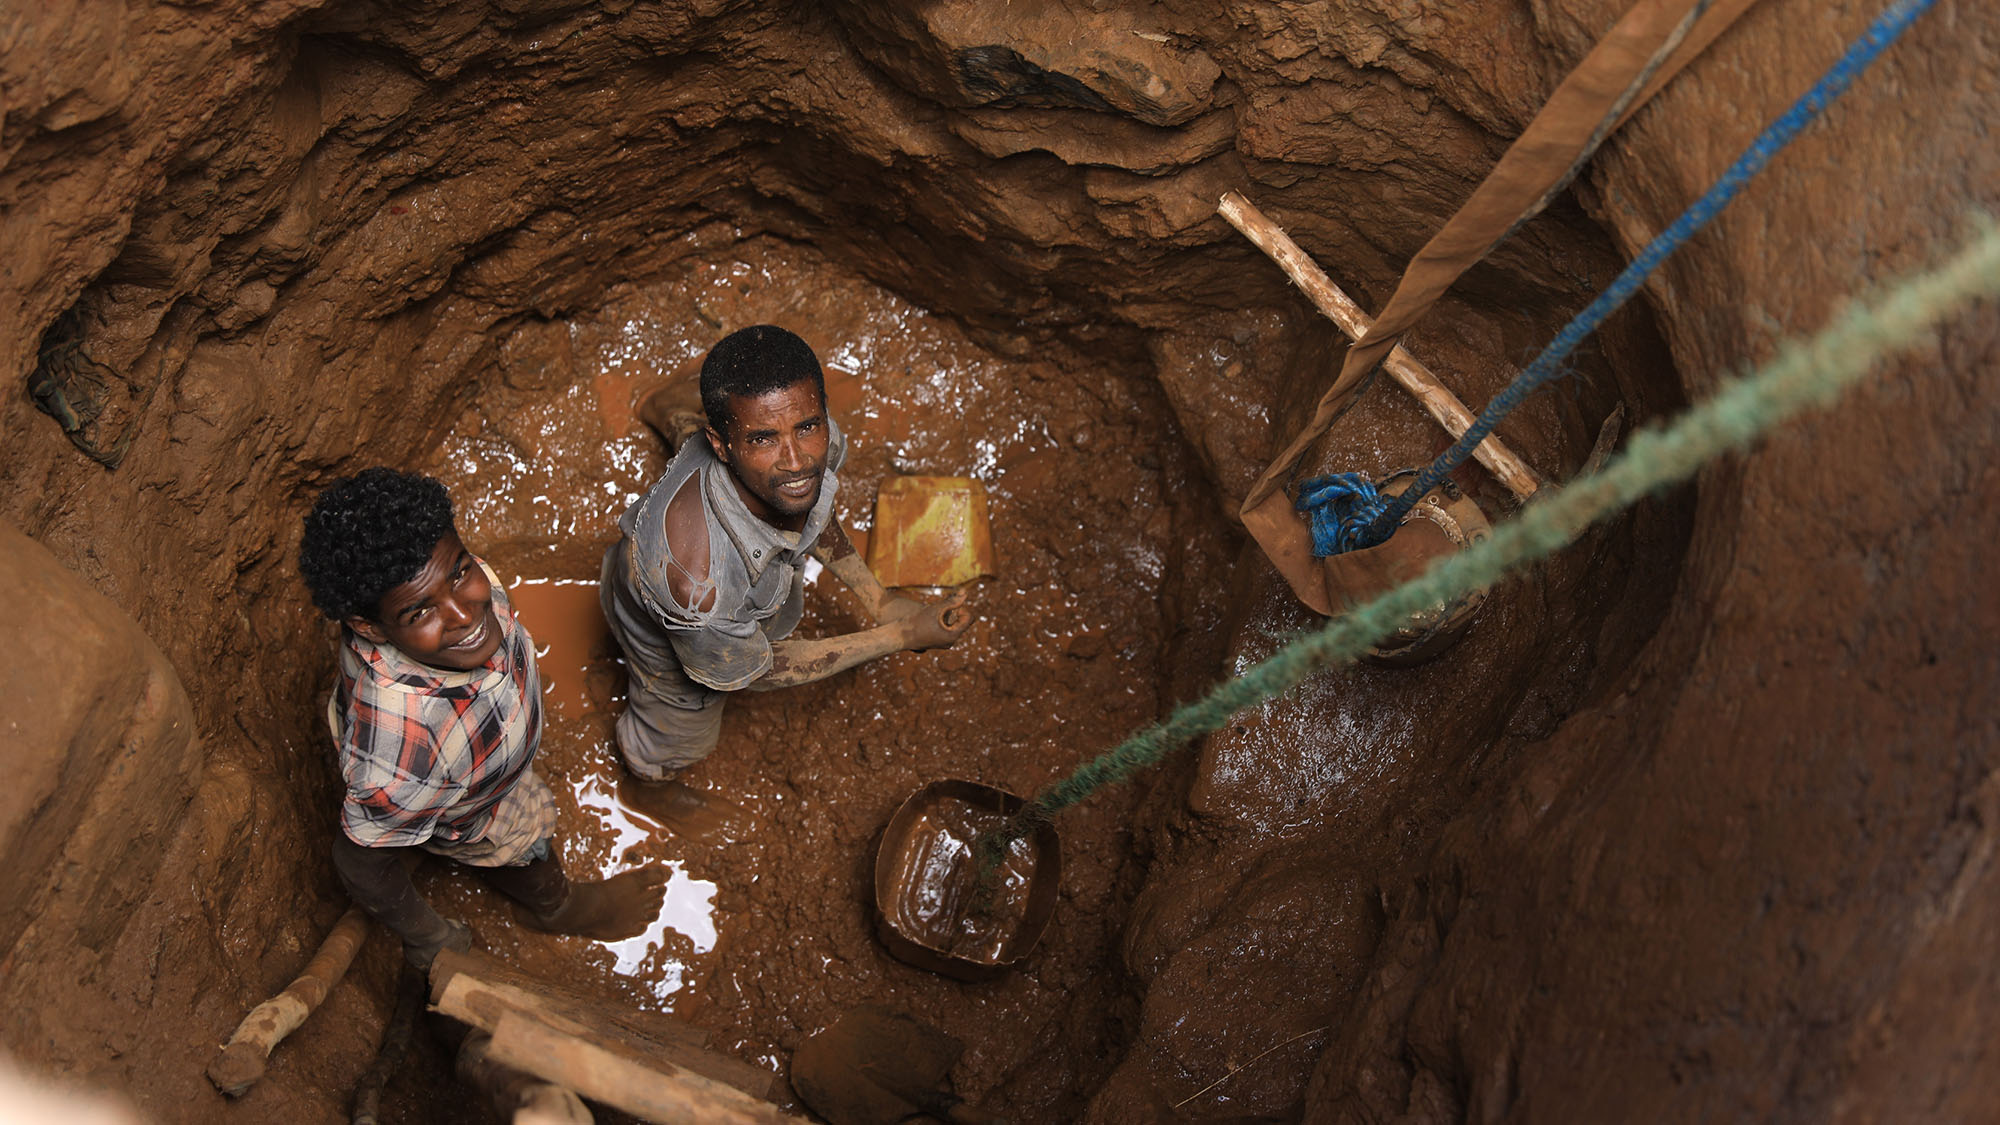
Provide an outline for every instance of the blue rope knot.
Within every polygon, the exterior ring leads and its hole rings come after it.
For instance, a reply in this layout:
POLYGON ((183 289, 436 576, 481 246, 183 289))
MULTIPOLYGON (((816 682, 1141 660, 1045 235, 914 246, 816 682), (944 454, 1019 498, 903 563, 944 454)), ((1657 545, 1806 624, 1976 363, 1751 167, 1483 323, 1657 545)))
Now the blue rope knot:
POLYGON ((1309 479, 1303 486, 1294 507, 1309 516, 1315 557, 1321 558, 1374 546, 1386 540, 1388 536, 1374 534, 1370 527, 1390 505, 1390 500, 1379 493, 1370 479, 1362 473, 1336 473, 1309 479))

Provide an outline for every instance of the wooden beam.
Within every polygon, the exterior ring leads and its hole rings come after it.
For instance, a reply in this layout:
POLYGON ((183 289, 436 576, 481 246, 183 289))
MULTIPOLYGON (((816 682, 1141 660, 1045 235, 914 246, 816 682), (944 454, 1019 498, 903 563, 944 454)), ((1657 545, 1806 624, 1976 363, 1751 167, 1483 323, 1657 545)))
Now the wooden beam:
POLYGON ((502 1016, 487 1049, 488 1058, 503 1065, 538 1076, 586 1098, 661 1125, 698 1121, 709 1125, 798 1125, 801 1119, 782 1113, 775 1105, 664 1062, 644 1063, 586 1039, 559 1032, 518 1011, 502 1016))
POLYGON ((432 1009, 492 1034, 507 1014, 520 1012, 557 1032, 612 1045, 634 1058, 659 1061, 766 1101, 777 1096, 778 1075, 705 1047, 705 1031, 658 1014, 610 1008, 526 977, 481 954, 442 953, 432 971, 432 1009))
POLYGON ((258 1005, 243 1020, 209 1065, 206 1073, 219 1090, 230 1097, 241 1096, 265 1074, 269 1054, 310 1016, 348 969, 367 932, 369 919, 359 906, 349 906, 303 971, 282 993, 258 1005))
MULTIPOLYGON (((1352 340, 1361 339, 1373 322, 1281 228, 1237 192, 1223 194, 1217 212, 1275 261, 1307 297, 1352 340)), ((1419 403, 1455 439, 1463 435, 1475 417, 1437 377, 1399 344, 1389 354, 1382 365, 1394 380, 1415 396, 1419 403)), ((1525 500, 1540 488, 1535 472, 1495 436, 1489 436, 1475 448, 1475 457, 1521 500, 1525 500)))
POLYGON ((515 1125, 594 1125, 594 1117, 576 1093, 514 1068, 503 1065, 488 1055, 492 1038, 489 1033, 475 1029, 468 1032, 456 1059, 455 1072, 461 1081, 486 1094, 489 1103, 499 1115, 515 1125))

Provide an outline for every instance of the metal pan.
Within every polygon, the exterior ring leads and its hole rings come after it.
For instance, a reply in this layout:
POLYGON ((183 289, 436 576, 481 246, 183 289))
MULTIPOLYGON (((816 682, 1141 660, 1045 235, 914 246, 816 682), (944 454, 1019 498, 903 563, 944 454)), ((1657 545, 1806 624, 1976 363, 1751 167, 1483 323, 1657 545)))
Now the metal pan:
POLYGON ((910 796, 890 819, 877 850, 874 884, 878 936, 893 955, 911 965, 965 981, 992 980, 1014 969, 1038 944, 1054 911, 1060 886, 1060 842, 1053 826, 1045 823, 1015 845, 997 883, 982 897, 970 848, 974 836, 1022 808, 1022 797, 981 783, 950 779, 931 783, 910 796))

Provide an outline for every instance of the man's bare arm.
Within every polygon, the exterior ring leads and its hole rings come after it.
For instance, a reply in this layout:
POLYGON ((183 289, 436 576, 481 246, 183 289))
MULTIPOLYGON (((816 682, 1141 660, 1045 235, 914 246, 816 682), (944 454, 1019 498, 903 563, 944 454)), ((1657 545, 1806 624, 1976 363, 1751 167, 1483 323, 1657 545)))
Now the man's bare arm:
POLYGON ((772 645, 773 666, 766 674, 746 686, 749 691, 768 690, 818 681, 868 661, 900 651, 919 651, 953 645, 971 623, 971 614, 963 608, 965 597, 962 591, 946 601, 934 604, 916 603, 916 611, 905 618, 867 630, 824 639, 780 641, 772 645))
POLYGON ((810 553, 831 573, 856 594, 869 618, 879 623, 890 623, 900 621, 918 612, 925 604, 917 600, 892 594, 886 590, 861 558, 838 518, 833 518, 813 546, 810 553))

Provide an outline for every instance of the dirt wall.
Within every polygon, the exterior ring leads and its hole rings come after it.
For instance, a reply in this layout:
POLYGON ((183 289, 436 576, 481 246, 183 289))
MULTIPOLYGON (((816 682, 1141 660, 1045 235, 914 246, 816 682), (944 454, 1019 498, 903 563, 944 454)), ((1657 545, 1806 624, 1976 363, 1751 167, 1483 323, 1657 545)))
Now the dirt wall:
MULTIPOLYGON (((1050 348, 1161 386, 1180 423, 1161 448, 1197 460, 1222 497, 1238 496, 1338 357, 1334 336, 1211 209, 1222 189, 1246 190, 1369 307, 1619 7, 1606 2, 926 5, 724 3, 92 4, 76 0, 0 12, 1 363, 21 388, 0 402, 0 512, 137 620, 184 679, 205 757, 200 787, 170 849, 182 872, 94 962, 161 989, 104 996, 157 1046, 107 1048, 90 1024, 10 1047, 131 1089, 168 1117, 203 1094, 197 1063, 241 1008, 282 980, 336 910, 329 873, 296 858, 331 797, 311 718, 326 646, 290 571, 298 512, 317 485, 362 463, 413 463, 504 364, 504 341, 713 245, 764 231, 810 243, 1003 349, 1050 348), (161 933, 213 934, 203 956, 161 958, 161 933), (28 387, 117 468, 107 471, 74 447, 28 387)), ((1147 1011, 1094 1112, 1107 1119, 1150 1117, 1289 1036, 1260 1065, 1176 1112, 1320 1117, 1890 1117, 1913 1103, 1968 1117, 1989 1106, 1983 985, 1998 624, 1979 521, 2000 485, 1982 455, 1995 421, 2000 318, 1986 305, 1825 417, 1793 427, 1503 593, 1467 649, 1420 673, 1349 672, 1210 742, 1193 777, 1153 797, 1155 872, 1128 932, 1124 971, 1147 1011), (1197 1030, 1174 1020, 1222 997, 1241 1014, 1197 1030)), ((1992 9, 1948 0, 1655 281, 1566 384, 1501 431, 1546 474, 1571 471, 1614 401, 1653 417, 1826 318, 1856 288, 1935 259, 1996 196, 1992 9)), ((1492 393, 1866 23, 1868 6, 1768 0, 1610 143, 1574 189, 1469 276, 1409 342, 1475 404, 1492 393)), ((1236 664, 1303 622, 1253 553, 1242 554, 1228 609, 1188 614, 1236 664)), ((1345 423, 1328 457, 1388 469, 1435 453, 1426 425, 1384 387, 1345 423)), ((323 1090, 368 1050, 360 1034, 317 1047, 323 1090)), ((1186 695, 1215 670, 1193 665, 1168 694, 1186 695)))

